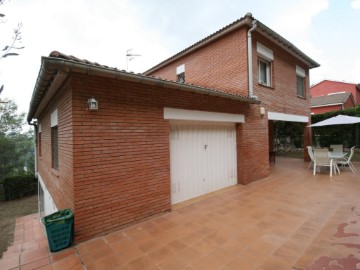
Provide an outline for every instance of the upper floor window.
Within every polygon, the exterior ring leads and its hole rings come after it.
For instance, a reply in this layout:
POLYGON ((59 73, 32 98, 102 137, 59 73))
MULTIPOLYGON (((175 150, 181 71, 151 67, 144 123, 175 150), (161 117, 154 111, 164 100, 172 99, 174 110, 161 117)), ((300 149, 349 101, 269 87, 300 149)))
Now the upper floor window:
POLYGON ((265 85, 271 87, 272 85, 272 63, 274 58, 272 50, 257 42, 257 46, 258 64, 258 82, 263 85, 265 85))
POLYGON ((179 66, 176 68, 177 80, 175 81, 183 83, 185 82, 185 65, 183 64, 179 66))
POLYGON ((52 168, 56 169, 57 170, 59 169, 58 156, 58 114, 57 110, 56 110, 51 113, 51 144, 52 164, 52 168))
POLYGON ((259 70, 259 83, 267 86, 271 86, 271 63, 265 60, 261 59, 258 60, 259 70))
POLYGON ((297 96, 302 97, 306 97, 305 92, 305 70, 298 66, 296 66, 296 73, 297 91, 297 96))

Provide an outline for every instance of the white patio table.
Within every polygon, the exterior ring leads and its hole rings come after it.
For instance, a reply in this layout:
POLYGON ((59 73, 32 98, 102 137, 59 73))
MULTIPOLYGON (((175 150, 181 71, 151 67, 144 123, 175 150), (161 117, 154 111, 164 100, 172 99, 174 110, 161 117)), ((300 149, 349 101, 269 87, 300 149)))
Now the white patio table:
POLYGON ((328 154, 329 158, 333 160, 333 162, 335 170, 337 170, 340 175, 340 170, 337 164, 337 160, 342 159, 347 155, 347 153, 333 152, 329 151, 328 154))

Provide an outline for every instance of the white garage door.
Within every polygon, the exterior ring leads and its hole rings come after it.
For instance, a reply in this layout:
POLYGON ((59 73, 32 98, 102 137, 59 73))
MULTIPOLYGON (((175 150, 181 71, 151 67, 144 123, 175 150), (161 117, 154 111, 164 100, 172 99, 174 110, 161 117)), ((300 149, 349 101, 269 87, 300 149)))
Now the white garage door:
POLYGON ((170 135, 171 182, 172 204, 184 201, 214 191, 237 184, 236 135, 235 124, 220 125, 216 126, 210 125, 200 125, 172 125, 170 135))

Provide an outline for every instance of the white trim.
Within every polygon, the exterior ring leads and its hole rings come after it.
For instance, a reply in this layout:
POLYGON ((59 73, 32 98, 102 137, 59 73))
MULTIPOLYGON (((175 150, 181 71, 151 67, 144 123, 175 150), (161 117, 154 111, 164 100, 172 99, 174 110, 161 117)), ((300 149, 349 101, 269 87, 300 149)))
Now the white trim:
POLYGON ((185 72, 185 64, 183 64, 179 66, 176 68, 176 74, 178 75, 185 72))
POLYGON ((58 111, 57 109, 55 110, 51 113, 51 127, 57 126, 58 124, 58 111))
POLYGON ((271 120, 285 121, 296 122, 308 123, 309 121, 309 117, 307 116, 295 115, 291 114, 287 114, 275 112, 268 112, 268 119, 271 120))
POLYGON ((346 103, 331 103, 333 104, 328 104, 313 106, 310 107, 312 108, 325 107, 332 106, 336 106, 341 105, 342 106, 346 103))
POLYGON ((257 54, 263 58, 269 61, 273 61, 274 57, 273 55, 273 51, 270 49, 261 44, 262 43, 257 42, 257 54))
POLYGON ((232 114, 226 113, 210 112, 193 110, 189 110, 169 108, 164 108, 164 119, 171 120, 177 120, 198 121, 221 122, 240 123, 244 123, 245 121, 245 116, 242 114, 232 114))
POLYGON ((305 70, 300 67, 296 65, 296 75, 297 75, 304 78, 306 77, 305 74, 305 70))
POLYGON ((38 133, 41 133, 42 131, 41 124, 42 123, 38 124, 38 133))
POLYGON ((44 212, 45 216, 53 213, 58 211, 58 209, 56 206, 50 193, 46 187, 46 186, 44 183, 40 174, 38 174, 39 186, 40 189, 41 187, 44 193, 44 204, 45 202, 44 208, 44 212))

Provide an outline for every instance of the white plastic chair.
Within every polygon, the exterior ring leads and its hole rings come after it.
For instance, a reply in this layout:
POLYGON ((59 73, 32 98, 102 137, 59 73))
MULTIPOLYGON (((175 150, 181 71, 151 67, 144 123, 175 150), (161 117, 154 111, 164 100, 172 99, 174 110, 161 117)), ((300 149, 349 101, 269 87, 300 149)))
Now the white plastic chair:
POLYGON ((328 153, 328 149, 314 149, 314 164, 313 175, 317 174, 316 173, 316 168, 319 167, 325 166, 330 168, 330 177, 332 177, 333 165, 333 160, 329 158, 328 153))
POLYGON ((349 157, 345 157, 341 160, 337 161, 337 165, 338 164, 342 165, 343 168, 345 165, 348 165, 350 169, 351 169, 354 174, 356 170, 357 171, 353 164, 352 164, 351 160, 353 156, 355 148, 355 146, 351 147, 351 148, 349 157))
POLYGON ((312 146, 307 146, 308 153, 311 159, 311 161, 308 167, 308 170, 314 163, 314 154, 312 146))

